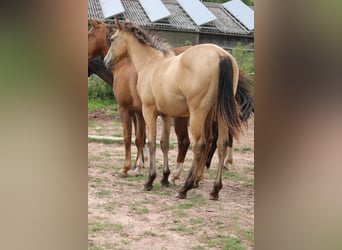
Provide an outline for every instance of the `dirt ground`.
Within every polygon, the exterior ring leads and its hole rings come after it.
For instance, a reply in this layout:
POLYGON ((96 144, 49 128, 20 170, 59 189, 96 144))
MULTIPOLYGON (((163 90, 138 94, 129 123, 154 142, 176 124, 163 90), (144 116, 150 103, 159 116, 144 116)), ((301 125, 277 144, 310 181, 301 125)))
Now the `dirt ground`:
MULTIPOLYGON (((178 200, 173 198, 184 182, 192 160, 192 150, 188 151, 181 179, 177 181, 175 186, 163 187, 160 184, 162 173, 162 154, 161 149, 157 147, 157 177, 152 191, 142 191, 143 185, 147 179, 149 163, 145 163, 144 176, 138 177, 134 176, 132 171, 128 171, 129 177, 121 179, 118 174, 123 165, 124 151, 122 140, 110 141, 99 141, 89 139, 88 148, 88 249, 137 249, 141 250, 162 249, 178 250, 187 249, 253 249, 254 243, 254 119, 250 118, 248 126, 240 140, 234 142, 234 168, 229 171, 225 170, 223 176, 223 187, 218 201, 208 200, 216 173, 217 155, 214 156, 211 168, 205 171, 204 180, 200 183, 200 187, 189 191, 186 199, 178 200)), ((122 137, 122 131, 121 124, 117 116, 109 115, 107 109, 88 113, 88 136, 96 135, 122 137)), ((171 146, 169 156, 171 171, 174 169, 177 155, 177 143, 175 134, 172 127, 170 138, 171 146)), ((136 147, 132 145, 132 164, 136 154, 136 147)), ((158 140, 161 131, 159 120, 158 133, 158 140)))

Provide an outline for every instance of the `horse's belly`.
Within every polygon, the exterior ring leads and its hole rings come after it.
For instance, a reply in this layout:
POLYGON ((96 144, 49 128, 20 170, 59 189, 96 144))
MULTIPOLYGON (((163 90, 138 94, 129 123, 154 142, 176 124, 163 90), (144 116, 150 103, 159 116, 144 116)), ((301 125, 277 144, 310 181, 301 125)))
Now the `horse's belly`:
POLYGON ((162 113, 165 114, 178 117, 184 117, 189 116, 189 110, 184 98, 174 97, 176 96, 164 96, 164 98, 157 99, 156 102, 157 110, 162 113))

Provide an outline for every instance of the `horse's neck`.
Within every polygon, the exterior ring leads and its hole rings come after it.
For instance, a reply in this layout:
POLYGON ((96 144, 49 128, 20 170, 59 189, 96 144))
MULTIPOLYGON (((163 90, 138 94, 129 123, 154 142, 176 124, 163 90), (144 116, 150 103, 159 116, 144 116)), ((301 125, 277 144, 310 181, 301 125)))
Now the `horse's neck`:
POLYGON ((151 60, 152 57, 154 61, 157 56, 158 59, 158 57, 162 58, 162 56, 160 52, 153 48, 147 45, 143 44, 142 45, 139 41, 132 37, 130 37, 127 44, 128 53, 135 68, 138 74, 140 72, 142 68, 146 66, 147 62, 151 60))

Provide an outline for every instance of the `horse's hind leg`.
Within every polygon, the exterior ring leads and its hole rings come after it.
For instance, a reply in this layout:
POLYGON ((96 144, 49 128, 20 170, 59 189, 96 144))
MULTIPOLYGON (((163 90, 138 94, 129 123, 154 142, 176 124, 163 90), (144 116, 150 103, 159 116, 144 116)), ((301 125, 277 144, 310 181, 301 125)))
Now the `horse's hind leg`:
POLYGON ((228 133, 228 128, 223 120, 219 117, 218 118, 218 139, 217 144, 218 156, 219 160, 216 178, 214 184, 213 189, 210 194, 210 199, 214 200, 218 200, 219 196, 219 192, 222 188, 222 175, 224 159, 225 160, 228 141, 227 135, 228 133))
POLYGON ((119 114, 122 122, 124 141, 125 153, 125 157, 124 166, 120 171, 119 175, 122 177, 127 177, 127 172, 130 170, 131 166, 131 143, 132 125, 131 114, 126 110, 119 107, 119 114))
POLYGON ((193 159, 191 167, 189 173, 183 186, 179 191, 176 197, 182 199, 186 198, 187 191, 193 188, 194 182, 197 175, 198 170, 201 157, 204 151, 206 142, 205 139, 205 133, 204 128, 206 119, 208 112, 209 111, 205 112, 205 110, 197 109, 196 111, 190 114, 190 127, 193 139, 193 159))
POLYGON ((204 132, 205 140, 205 147, 203 152, 201 155, 200 159, 199 166, 196 178, 194 182, 194 186, 192 187, 196 188, 199 187, 199 181, 203 179, 203 177, 205 166, 206 161, 207 161, 209 150, 210 147, 213 139, 213 133, 211 127, 212 122, 213 112, 210 112, 207 117, 205 124, 204 132))
POLYGON ((176 179, 179 179, 180 175, 181 174, 183 170, 183 166, 185 158, 190 142, 188 131, 188 124, 189 118, 187 117, 175 117, 174 120, 174 126, 175 132, 177 136, 178 148, 178 153, 176 167, 172 174, 171 179, 171 181, 174 185, 176 179))
POLYGON ((169 186, 169 183, 168 178, 170 173, 168 159, 169 145, 169 141, 171 122, 171 117, 169 116, 162 116, 163 123, 163 127, 161 139, 160 143, 163 154, 164 163, 163 166, 163 177, 161 181, 162 186, 169 186))
POLYGON ((136 137, 135 142, 137 149, 137 155, 135 165, 136 166, 135 171, 135 173, 138 177, 138 175, 142 175, 141 169, 142 169, 144 164, 143 155, 143 151, 145 144, 145 122, 142 115, 137 113, 135 114, 136 120, 136 137))

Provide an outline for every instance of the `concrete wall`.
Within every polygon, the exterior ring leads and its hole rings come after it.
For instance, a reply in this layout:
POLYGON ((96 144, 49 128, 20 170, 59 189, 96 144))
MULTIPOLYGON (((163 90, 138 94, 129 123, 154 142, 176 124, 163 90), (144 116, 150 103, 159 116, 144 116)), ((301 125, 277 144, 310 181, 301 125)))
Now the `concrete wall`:
POLYGON ((169 42, 171 46, 175 47, 179 46, 183 46, 185 41, 191 41, 192 45, 200 44, 205 43, 213 43, 225 49, 230 49, 234 48, 239 41, 243 45, 247 45, 254 42, 253 38, 234 36, 221 35, 207 34, 189 33, 185 32, 165 31, 157 30, 150 30, 151 33, 156 34, 164 38, 169 42))
POLYGON ((169 44, 174 47, 183 46, 185 41, 189 40, 190 42, 191 40, 192 45, 198 44, 199 39, 199 35, 195 33, 177 32, 169 31, 151 30, 150 29, 151 33, 156 34, 164 38, 168 41, 169 41, 169 44))
POLYGON ((206 34, 200 34, 199 39, 199 43, 212 43, 216 44, 221 47, 226 49, 230 49, 234 48, 237 44, 239 42, 243 45, 247 45, 251 43, 253 43, 254 39, 252 38, 241 37, 235 36, 218 35, 206 34))

